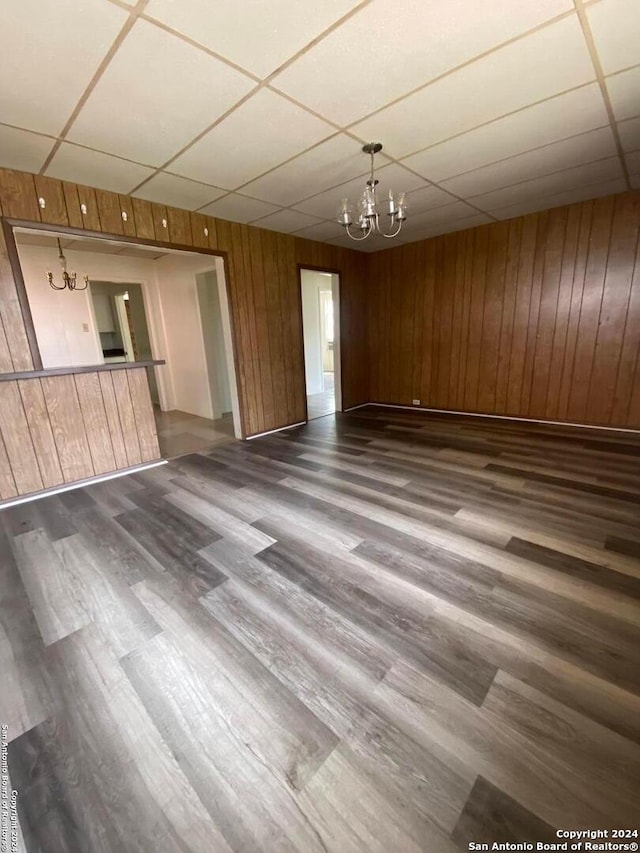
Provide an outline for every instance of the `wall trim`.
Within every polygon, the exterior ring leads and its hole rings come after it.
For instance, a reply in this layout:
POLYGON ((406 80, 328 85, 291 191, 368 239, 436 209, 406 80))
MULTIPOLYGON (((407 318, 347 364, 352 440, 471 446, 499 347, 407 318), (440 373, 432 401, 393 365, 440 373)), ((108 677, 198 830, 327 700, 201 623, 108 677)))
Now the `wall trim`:
POLYGON ((305 425, 309 422, 306 420, 302 421, 288 425, 283 426, 275 429, 259 433, 254 434, 246 437, 247 441, 266 436, 275 433, 286 430, 305 425))
POLYGON ((369 406, 400 409, 410 411, 415 411, 450 414, 469 417, 486 418, 552 425, 569 426, 587 429, 621 432, 626 432, 634 434, 640 434, 640 429, 572 422, 566 421, 548 420, 504 415, 488 414, 458 410, 451 410, 377 402, 369 402, 343 410, 347 412, 369 406))
POLYGON ((167 464, 169 460, 164 459, 156 461, 137 465, 106 474, 97 476, 50 488, 14 498, 9 499, 0 503, 0 511, 18 505, 30 502, 86 486, 95 484, 153 468, 167 464))

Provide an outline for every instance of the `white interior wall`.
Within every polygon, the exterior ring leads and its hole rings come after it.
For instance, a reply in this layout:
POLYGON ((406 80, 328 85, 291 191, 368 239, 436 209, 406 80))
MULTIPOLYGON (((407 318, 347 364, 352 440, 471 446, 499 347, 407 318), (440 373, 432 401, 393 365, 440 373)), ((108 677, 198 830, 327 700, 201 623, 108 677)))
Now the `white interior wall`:
POLYGON ((319 291, 331 289, 332 283, 332 274, 303 269, 301 272, 305 367, 306 383, 306 391, 307 395, 323 392, 322 346, 321 339, 320 306, 319 291))
POLYGON ((173 408, 208 418, 215 418, 216 411, 209 381, 198 294, 196 275, 215 268, 214 259, 196 255, 192 256, 167 255, 156 262, 156 278, 166 345, 167 359, 171 366, 173 408))
MULTIPOLYGON (((55 281, 60 281, 60 268, 57 249, 18 244, 20 261, 39 346, 44 367, 101 364, 103 360, 90 291, 55 291, 49 286, 46 275, 49 270, 53 271, 55 281)), ((103 253, 65 250, 69 272, 76 271, 79 281, 86 273, 90 279, 120 282, 141 282, 143 289, 155 287, 155 269, 153 260, 139 259, 103 253)), ((154 323, 153 310, 147 309, 150 331, 154 323)), ((155 353, 162 349, 162 341, 156 341, 155 353)))

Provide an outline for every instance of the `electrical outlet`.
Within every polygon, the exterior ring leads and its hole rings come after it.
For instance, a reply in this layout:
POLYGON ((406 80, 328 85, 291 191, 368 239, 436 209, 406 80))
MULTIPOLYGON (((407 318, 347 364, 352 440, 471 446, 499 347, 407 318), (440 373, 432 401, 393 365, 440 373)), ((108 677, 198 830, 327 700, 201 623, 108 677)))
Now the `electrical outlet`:
POLYGON ((412 402, 413 405, 418 406, 420 405, 421 401, 418 399, 413 399, 412 402))
POLYGON ((82 323, 82 328, 83 332, 89 332, 89 325, 86 323, 82 323))

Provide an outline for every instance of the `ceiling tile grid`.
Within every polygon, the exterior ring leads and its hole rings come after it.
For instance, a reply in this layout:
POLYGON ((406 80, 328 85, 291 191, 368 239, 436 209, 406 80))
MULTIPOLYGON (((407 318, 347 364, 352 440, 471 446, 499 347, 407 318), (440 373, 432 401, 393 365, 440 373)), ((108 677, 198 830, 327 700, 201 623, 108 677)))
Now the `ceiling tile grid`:
POLYGON ((381 201, 389 190, 407 192, 408 218, 398 239, 405 242, 639 185, 640 175, 640 3, 636 0, 416 0, 327 0, 313 5, 292 0, 243 0, 213 4, 208 0, 123 0, 4 0, 0 7, 0 165, 83 183, 227 219, 369 251, 393 245, 391 240, 351 243, 334 220, 341 197, 358 200, 370 165, 360 146, 371 138, 385 143, 376 163, 381 201))

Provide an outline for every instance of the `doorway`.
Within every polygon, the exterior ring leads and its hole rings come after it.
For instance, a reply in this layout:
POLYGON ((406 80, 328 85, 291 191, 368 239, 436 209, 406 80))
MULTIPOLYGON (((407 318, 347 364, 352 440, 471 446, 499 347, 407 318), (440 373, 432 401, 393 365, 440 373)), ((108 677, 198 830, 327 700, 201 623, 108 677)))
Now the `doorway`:
POLYGON ((197 292, 208 377, 208 382, 211 401, 211 407, 214 419, 232 416, 232 402, 229 378, 229 366, 226 351, 218 282, 215 270, 210 270, 196 275, 197 292))
MULTIPOLYGON (((104 363, 143 361, 152 360, 153 355, 142 285, 136 282, 119 282, 91 280, 89 287, 99 348, 102 353, 104 363)), ((154 371, 149 371, 149 382, 152 401, 155 405, 159 405, 159 393, 154 371)))
POLYGON ((341 409, 339 327, 339 277, 336 273, 307 269, 301 269, 301 286, 306 392, 308 420, 314 419, 332 414, 341 409))

